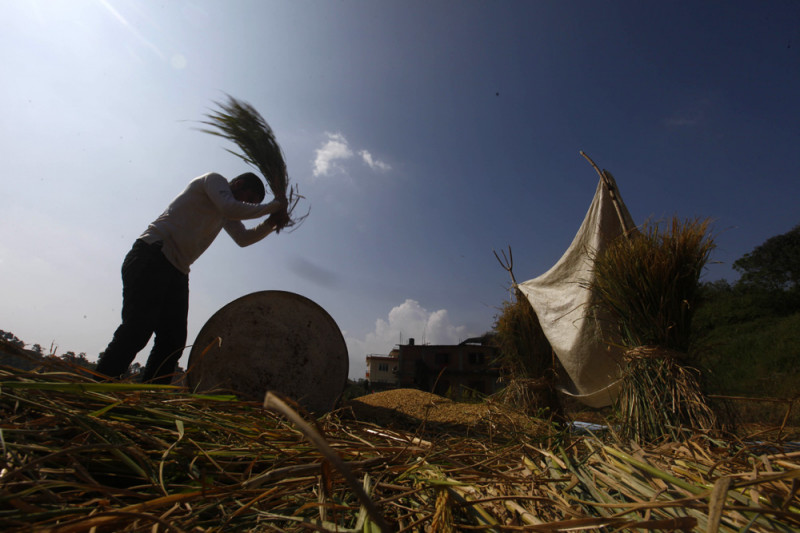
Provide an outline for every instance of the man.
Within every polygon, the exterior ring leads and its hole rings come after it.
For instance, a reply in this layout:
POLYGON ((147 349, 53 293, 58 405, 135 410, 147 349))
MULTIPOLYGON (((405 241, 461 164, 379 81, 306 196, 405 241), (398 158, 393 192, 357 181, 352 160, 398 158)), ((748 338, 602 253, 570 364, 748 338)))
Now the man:
POLYGON ((263 205, 265 190, 261 179, 253 173, 242 174, 229 182, 220 174, 208 173, 191 181, 187 187, 145 231, 135 242, 122 264, 123 295, 122 322, 99 361, 97 371, 113 378, 120 378, 154 332, 155 340, 143 373, 142 381, 168 384, 186 343, 188 306, 188 276, 191 264, 208 248, 222 228, 242 247, 256 243, 288 221, 286 199, 278 199, 263 205), (271 215, 253 228, 247 229, 240 220, 258 218, 271 215))

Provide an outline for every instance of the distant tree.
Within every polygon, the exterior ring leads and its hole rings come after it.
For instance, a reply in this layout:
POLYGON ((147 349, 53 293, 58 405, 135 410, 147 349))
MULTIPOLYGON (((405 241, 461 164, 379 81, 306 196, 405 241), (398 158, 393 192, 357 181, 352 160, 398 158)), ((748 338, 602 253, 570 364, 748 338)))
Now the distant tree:
POLYGON ((344 390, 340 399, 340 401, 347 401, 370 393, 368 380, 361 378, 356 381, 348 379, 344 390))
POLYGON ((133 378, 131 377, 139 376, 143 370, 143 368, 139 362, 133 362, 129 367, 123 376, 126 379, 133 378))
POLYGON ((68 351, 60 357, 60 359, 70 364, 78 366, 85 368, 94 368, 96 364, 88 360, 85 353, 83 352, 76 354, 72 351, 68 351))
POLYGON ((702 283, 699 292, 699 300, 695 315, 692 322, 692 334, 701 336, 717 327, 729 324, 747 322, 763 316, 771 316, 776 313, 775 304, 775 298, 770 297, 769 293, 761 290, 755 290, 739 285, 734 286, 722 279, 712 282, 702 283))
POLYGON ((729 282, 725 279, 718 280, 701 284, 701 288, 704 292, 704 296, 714 296, 720 294, 729 294, 733 292, 733 288, 729 282))
POLYGON ((701 304, 697 318, 693 325, 699 333, 705 333, 725 324, 744 323, 764 317, 785 316, 800 311, 800 224, 785 234, 772 237, 756 248, 733 263, 733 268, 742 273, 740 280, 733 284, 723 279, 703 284, 701 288, 701 304))
POLYGON ((800 224, 785 234, 772 237, 756 248, 733 263, 733 268, 742 274, 738 284, 771 291, 797 291, 800 286, 800 224))
POLYGON ((41 356, 43 355, 43 350, 41 346, 37 343, 32 346, 32 351, 38 355, 41 356))
POLYGON ((13 333, 0 330, 0 338, 20 348, 24 347, 25 343, 13 334, 13 333))

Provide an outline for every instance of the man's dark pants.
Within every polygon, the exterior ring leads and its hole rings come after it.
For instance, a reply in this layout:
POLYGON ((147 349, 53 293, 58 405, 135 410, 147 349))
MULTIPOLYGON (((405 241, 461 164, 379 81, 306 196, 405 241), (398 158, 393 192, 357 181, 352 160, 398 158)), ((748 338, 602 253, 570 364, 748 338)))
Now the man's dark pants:
POLYGON ((154 332, 155 340, 144 370, 142 380, 157 383, 169 383, 186 342, 188 306, 188 276, 175 268, 161 252, 161 243, 150 244, 137 240, 123 262, 122 269, 123 292, 122 323, 115 332, 112 340, 100 359, 97 370, 105 375, 117 378, 124 374, 138 352, 145 347, 154 332))

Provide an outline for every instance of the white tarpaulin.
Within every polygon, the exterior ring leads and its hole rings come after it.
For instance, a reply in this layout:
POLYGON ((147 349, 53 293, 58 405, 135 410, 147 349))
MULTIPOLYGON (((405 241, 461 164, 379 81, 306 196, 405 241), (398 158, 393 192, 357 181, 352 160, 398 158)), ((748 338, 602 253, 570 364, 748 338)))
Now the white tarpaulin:
MULTIPOLYGON (((604 250, 608 244, 624 232, 619 216, 624 218, 628 229, 634 227, 631 216, 618 194, 616 208, 609 191, 601 178, 588 212, 570 247, 552 268, 537 278, 518 284, 519 288, 528 299, 536 313, 545 334, 572 382, 571 390, 563 390, 591 407, 603 407, 611 404, 617 393, 621 349, 608 346, 603 340, 597 321, 586 315, 592 302, 590 291, 586 288, 593 278, 593 257, 604 250)), ((616 195, 616 188, 612 177, 608 176, 616 195)))

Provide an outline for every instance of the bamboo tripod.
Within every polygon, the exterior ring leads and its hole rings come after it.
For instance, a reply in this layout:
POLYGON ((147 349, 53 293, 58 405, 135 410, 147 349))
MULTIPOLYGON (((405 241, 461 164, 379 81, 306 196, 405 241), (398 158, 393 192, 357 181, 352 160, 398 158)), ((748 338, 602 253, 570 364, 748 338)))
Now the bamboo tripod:
MULTIPOLYGON (((616 182, 610 172, 604 169, 602 171, 589 156, 584 151, 578 152, 589 162, 599 175, 611 198, 620 222, 626 240, 631 238, 631 232, 635 229, 630 227, 622 212, 621 201, 618 194, 616 182)), ((511 277, 513 287, 518 286, 513 271, 513 257, 510 245, 507 256, 505 251, 502 252, 502 260, 495 250, 494 255, 503 268, 508 271, 511 277)))
POLYGON ((619 219, 624 234, 626 238, 630 238, 630 232, 633 230, 629 226, 623 215, 617 190, 616 182, 610 172, 604 169, 601 171, 591 158, 584 152, 581 151, 579 153, 588 161, 600 176, 603 183, 608 191, 613 203, 619 219))

